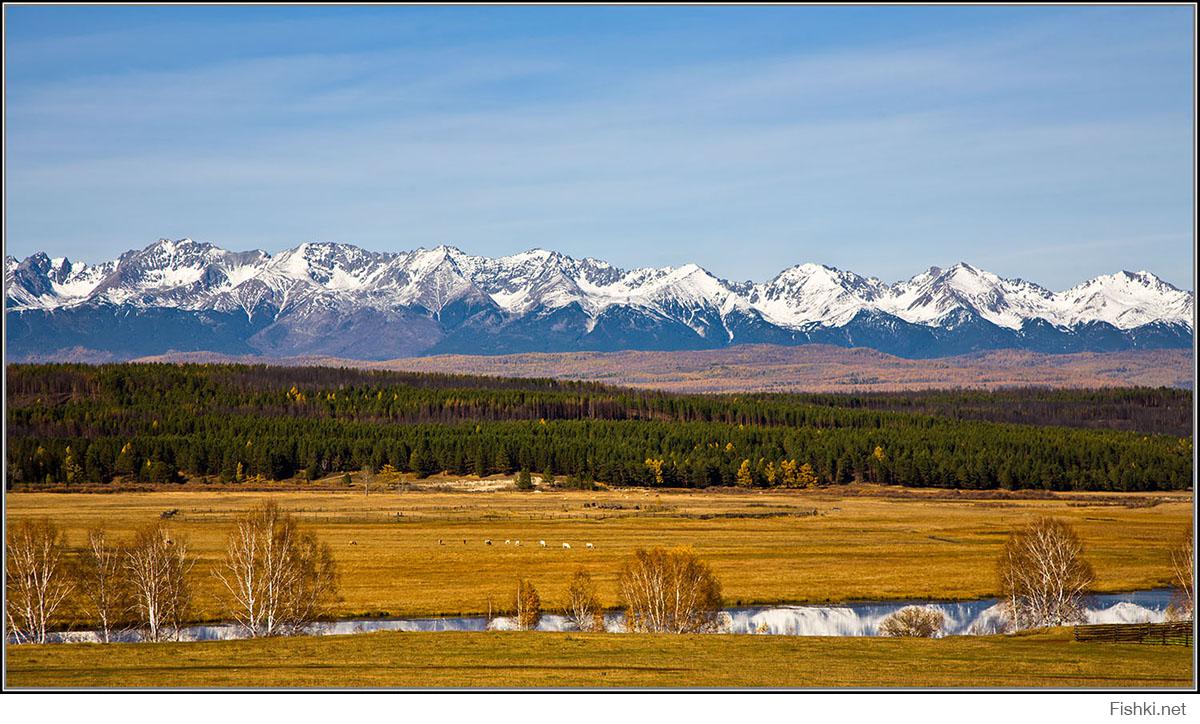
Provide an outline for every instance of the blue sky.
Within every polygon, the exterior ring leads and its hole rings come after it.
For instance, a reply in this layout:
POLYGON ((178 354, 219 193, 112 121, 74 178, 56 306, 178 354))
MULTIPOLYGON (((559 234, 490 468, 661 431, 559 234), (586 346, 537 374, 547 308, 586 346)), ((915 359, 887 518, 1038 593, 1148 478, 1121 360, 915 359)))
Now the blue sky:
POLYGON ((794 263, 814 260, 892 281, 959 260, 1059 289, 1118 268, 1146 269, 1190 289, 1193 234, 1193 10, 1189 7, 743 7, 6 7, 6 240, 8 253, 23 256, 38 250, 94 262, 163 237, 191 237, 234 249, 280 250, 308 240, 344 241, 381 251, 449 243, 472 253, 496 255, 537 247, 601 257, 623 266, 698 263, 724 278, 761 280, 794 263))

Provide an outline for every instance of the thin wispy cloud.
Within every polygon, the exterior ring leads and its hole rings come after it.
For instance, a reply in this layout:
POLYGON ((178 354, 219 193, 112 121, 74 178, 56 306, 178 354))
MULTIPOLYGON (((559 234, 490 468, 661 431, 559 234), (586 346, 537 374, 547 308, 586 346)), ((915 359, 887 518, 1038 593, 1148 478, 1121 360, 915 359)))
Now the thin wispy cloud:
MULTIPOLYGON (((1129 12, 1127 33, 1108 17, 1096 27, 1026 12, 1011 22, 869 43, 854 39, 812 47, 802 42, 712 54, 691 52, 668 31, 626 37, 626 57, 604 58, 622 46, 569 23, 523 28, 524 41, 478 29, 466 38, 389 44, 375 31, 365 49, 288 47, 207 57, 202 47, 180 48, 192 58, 160 69, 121 66, 56 69, 51 78, 11 81, 8 102, 9 245, 18 254, 45 247, 96 259, 163 235, 189 235, 233 247, 280 248, 320 237, 382 249, 450 242, 477 253, 498 254, 538 245, 626 264, 697 262, 728 278, 764 278, 785 265, 812 259, 895 280, 929 265, 992 256, 1000 272, 1056 286, 1131 264, 1140 250, 1097 245, 1103 254, 1081 255, 1071 247, 1081 238, 1180 236, 1179 244, 1157 244, 1140 264, 1185 287, 1190 255, 1190 70, 1175 63, 1190 56, 1189 33, 1174 28, 1179 15, 1129 12), (579 42, 579 50, 562 47, 566 35, 579 42), (1012 258, 991 251, 1003 243, 1012 258)), ((52 36, 10 43, 9 56, 41 57, 58 42, 52 36)), ((323 21, 356 27, 347 19, 287 19, 288 32, 312 37, 323 21)), ((113 30, 96 40, 70 36, 89 49, 113 41, 113 30)), ((797 23, 817 9, 795 8, 797 23)), ((702 32, 719 36, 723 28, 701 24, 702 32)))

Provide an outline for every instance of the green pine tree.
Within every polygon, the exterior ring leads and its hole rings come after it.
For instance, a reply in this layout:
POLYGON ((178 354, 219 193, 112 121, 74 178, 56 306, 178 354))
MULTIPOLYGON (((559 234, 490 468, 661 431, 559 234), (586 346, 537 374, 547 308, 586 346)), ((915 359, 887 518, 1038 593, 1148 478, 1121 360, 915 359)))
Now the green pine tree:
POLYGON ((423 439, 414 449, 410 457, 409 464, 410 469, 414 472, 417 478, 421 479, 426 478, 438 471, 438 467, 426 444, 423 439))

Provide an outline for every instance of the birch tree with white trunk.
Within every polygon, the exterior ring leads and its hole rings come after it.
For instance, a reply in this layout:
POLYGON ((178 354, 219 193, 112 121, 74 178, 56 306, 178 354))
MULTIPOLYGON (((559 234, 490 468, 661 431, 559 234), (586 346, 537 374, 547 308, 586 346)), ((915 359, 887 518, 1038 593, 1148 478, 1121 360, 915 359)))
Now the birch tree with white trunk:
POLYGON ((189 554, 186 541, 173 538, 168 528, 162 523, 157 523, 137 531, 125 552, 124 568, 132 603, 143 637, 150 642, 177 639, 191 609, 191 591, 188 576, 195 562, 189 554))
POLYGON ((639 549, 622 566, 619 579, 620 592, 626 607, 626 627, 629 631, 640 632, 698 633, 719 630, 722 605, 721 586, 712 569, 689 548, 662 549, 657 548, 649 551, 639 549))
POLYGON ((605 628, 603 609, 597 593, 595 584, 590 575, 584 569, 578 569, 574 576, 567 590, 568 604, 566 614, 569 621, 579 630, 585 632, 603 632, 605 628))
POLYGON ((514 626, 519 630, 532 630, 536 629, 542 617, 541 600, 536 588, 528 580, 520 579, 517 583, 513 606, 513 618, 514 626))
POLYGON ((1179 540, 1171 553, 1171 561, 1175 582, 1176 589, 1173 601, 1168 610, 1172 619, 1179 620, 1187 620, 1193 618, 1194 612, 1195 583, 1194 579, 1195 557, 1193 528, 1189 526, 1179 540))
POLYGON ((124 569, 125 551, 121 546, 111 541, 103 529, 93 529, 88 532, 87 543, 81 554, 76 571, 76 579, 80 588, 84 612, 92 617, 98 625, 98 635, 102 643, 110 643, 113 635, 127 618, 131 603, 124 569))
POLYGON ((274 503, 268 502, 238 518, 227 542, 225 562, 214 573, 224 586, 231 615, 252 637, 300 634, 323 613, 326 606, 337 598, 337 572, 329 546, 320 543, 314 535, 300 530, 294 517, 281 511, 274 503))
POLYGON ((1084 559, 1082 542, 1068 523, 1057 518, 1041 517, 1031 522, 1008 539, 999 560, 999 573, 1005 614, 1013 629, 1024 629, 1069 625, 1084 622, 1086 597, 1094 579, 1094 573, 1090 564, 1084 559))
POLYGON ((64 562, 65 543, 63 534, 49 521, 19 521, 9 528, 6 547, 6 614, 10 634, 17 643, 46 643, 50 627, 73 588, 64 562))

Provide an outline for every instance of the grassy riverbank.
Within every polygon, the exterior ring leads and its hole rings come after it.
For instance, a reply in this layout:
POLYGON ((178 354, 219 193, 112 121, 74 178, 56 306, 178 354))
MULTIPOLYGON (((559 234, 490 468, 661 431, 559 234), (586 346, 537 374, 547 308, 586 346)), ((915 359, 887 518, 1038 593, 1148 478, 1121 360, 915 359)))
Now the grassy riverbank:
POLYGON ((1191 648, 1129 644, 1086 644, 1074 642, 1068 629, 1018 636, 954 637, 943 639, 815 638, 779 636, 578 634, 533 632, 441 633, 382 632, 364 635, 162 644, 11 646, 7 649, 9 687, 874 687, 1188 687, 1191 682, 1191 648))

